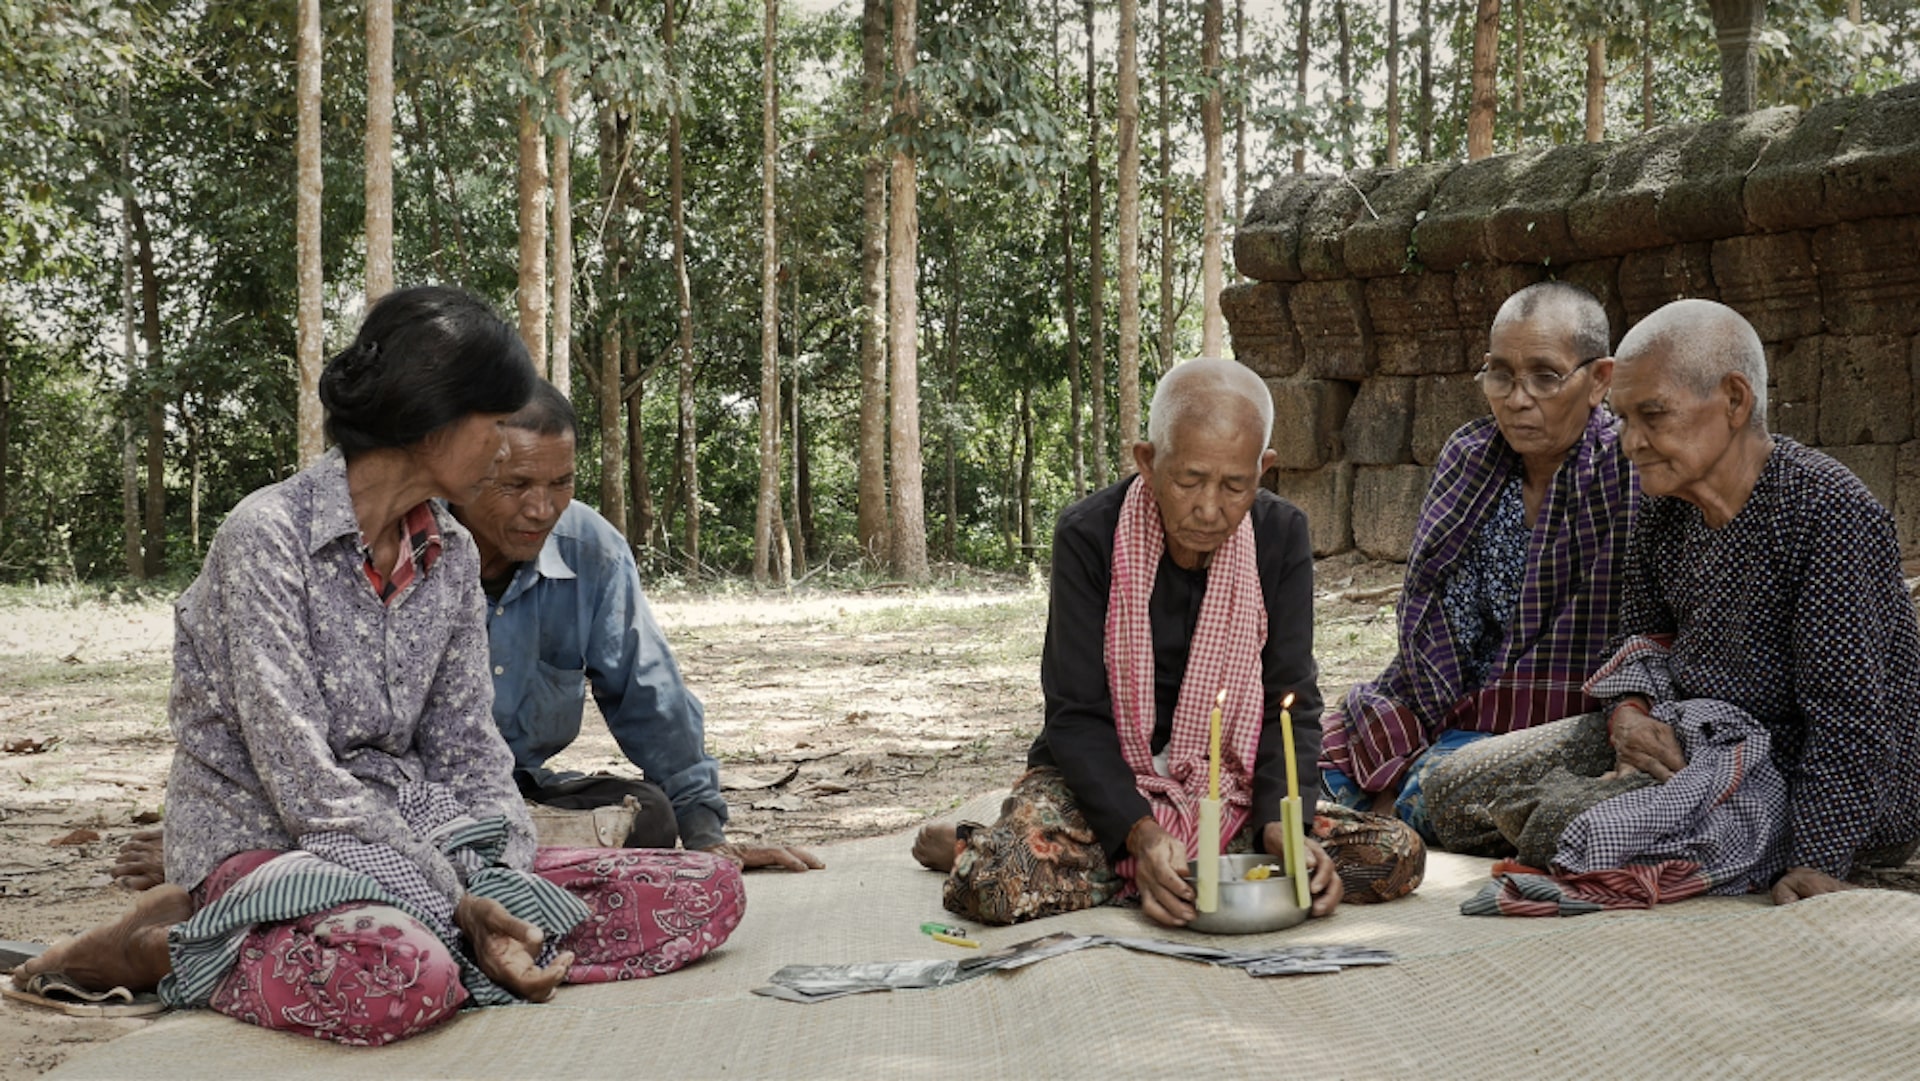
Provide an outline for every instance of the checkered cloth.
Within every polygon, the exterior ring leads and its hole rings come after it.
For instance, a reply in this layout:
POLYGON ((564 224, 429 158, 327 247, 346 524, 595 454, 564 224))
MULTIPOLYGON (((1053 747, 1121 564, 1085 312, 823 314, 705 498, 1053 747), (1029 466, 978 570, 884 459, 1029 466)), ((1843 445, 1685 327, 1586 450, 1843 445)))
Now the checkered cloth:
POLYGON ((1769 733, 1744 710, 1710 698, 1674 701, 1665 640, 1636 635, 1589 681, 1587 692, 1602 699, 1636 692, 1653 698, 1652 717, 1672 727, 1688 763, 1668 780, 1606 799, 1574 818, 1562 832, 1550 876, 1505 874, 1461 907, 1465 914, 1568 915, 1614 908, 1640 908, 1701 893, 1738 894, 1768 886, 1786 866, 1787 786, 1771 758, 1769 733))
MULTIPOLYGON (((1165 545, 1164 527, 1149 483, 1132 484, 1123 503, 1115 533, 1104 652, 1121 751, 1156 819, 1193 854, 1197 851, 1198 801, 1208 794, 1209 717, 1220 689, 1227 690, 1222 719, 1220 789, 1222 804, 1221 837, 1232 838, 1248 819, 1254 764, 1266 706, 1261 658, 1268 618, 1257 570, 1252 516, 1244 517, 1228 541, 1214 553, 1166 749, 1167 777, 1155 770, 1151 745, 1156 718, 1154 658, 1148 605, 1165 545)), ((1134 876, 1134 860, 1122 859, 1114 869, 1129 881, 1134 876)))

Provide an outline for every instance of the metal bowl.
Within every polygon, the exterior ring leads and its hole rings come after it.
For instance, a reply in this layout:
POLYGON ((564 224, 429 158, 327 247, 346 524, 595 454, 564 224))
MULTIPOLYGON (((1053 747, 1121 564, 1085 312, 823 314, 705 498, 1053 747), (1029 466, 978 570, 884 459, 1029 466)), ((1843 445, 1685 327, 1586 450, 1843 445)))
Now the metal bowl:
MULTIPOLYGON (((1246 881, 1241 876, 1257 866, 1280 863, 1279 857, 1257 854, 1240 854, 1220 856, 1219 906, 1214 913, 1199 913, 1185 925, 1187 929, 1210 934, 1244 934, 1277 931, 1296 926, 1308 918, 1308 912, 1297 904, 1296 893, 1292 879, 1278 874, 1264 880, 1246 881)), ((1197 874, 1197 861, 1190 864, 1190 873, 1197 874)))

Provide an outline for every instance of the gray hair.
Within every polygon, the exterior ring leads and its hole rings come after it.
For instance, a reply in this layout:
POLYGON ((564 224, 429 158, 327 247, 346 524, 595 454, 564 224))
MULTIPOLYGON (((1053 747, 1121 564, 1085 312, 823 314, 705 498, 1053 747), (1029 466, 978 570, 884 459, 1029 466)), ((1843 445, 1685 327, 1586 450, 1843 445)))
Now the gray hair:
POLYGON ((1566 321, 1571 345, 1581 361, 1609 356, 1610 346, 1610 325, 1604 308, 1588 289, 1563 281, 1546 281, 1527 286, 1508 297, 1494 317, 1493 326, 1535 318, 1543 310, 1563 315, 1566 321))
POLYGON ((1767 365, 1764 347, 1751 324, 1734 309, 1714 301, 1696 298, 1673 301, 1651 313, 1627 332, 1620 344, 1617 358, 1624 363, 1656 352, 1669 362, 1673 375, 1700 397, 1713 393, 1727 374, 1738 373, 1750 384, 1755 402, 1749 426, 1766 431, 1767 365))
POLYGON ((1263 451, 1270 444, 1274 409, 1272 397, 1264 382, 1252 370, 1235 361, 1216 358, 1196 358, 1179 363, 1160 378, 1150 404, 1147 437, 1159 454, 1171 453, 1174 433, 1196 422, 1219 424, 1231 421, 1222 407, 1222 398, 1238 398, 1257 415, 1263 451))

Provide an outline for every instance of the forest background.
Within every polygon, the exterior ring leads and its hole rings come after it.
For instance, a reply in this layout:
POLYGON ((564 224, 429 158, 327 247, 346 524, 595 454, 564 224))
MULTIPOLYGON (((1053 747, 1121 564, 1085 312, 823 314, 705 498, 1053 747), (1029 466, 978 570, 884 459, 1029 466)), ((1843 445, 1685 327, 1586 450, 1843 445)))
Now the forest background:
MULTIPOLYGON (((1122 472, 1156 376, 1181 356, 1230 353, 1217 313, 1227 234, 1263 185, 1284 171, 1343 171, 1611 138, 1717 115, 1721 62, 1709 6, 1696 0, 1037 0, 705 0, 521 2, 250 0, 0 0, 0 580, 190 577, 217 522, 247 492, 288 475, 320 449, 312 380, 322 357, 348 341, 369 298, 399 283, 461 284, 517 320, 540 366, 572 395, 582 414, 579 495, 624 529, 653 581, 751 573, 760 582, 804 580, 811 570, 923 580, 940 564, 1016 568, 1040 563, 1055 511, 1122 472)), ((1771 0, 1756 38, 1755 105, 1807 104, 1920 78, 1920 2, 1771 0)))

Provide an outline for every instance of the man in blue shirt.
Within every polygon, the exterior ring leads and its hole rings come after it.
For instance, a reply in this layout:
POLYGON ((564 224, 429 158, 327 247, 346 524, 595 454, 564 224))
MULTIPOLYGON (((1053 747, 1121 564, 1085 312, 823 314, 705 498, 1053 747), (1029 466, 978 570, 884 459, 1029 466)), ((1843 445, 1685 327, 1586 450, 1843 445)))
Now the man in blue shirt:
POLYGON ((749 867, 772 866, 802 871, 824 865, 804 848, 734 845, 723 834, 729 811, 720 791, 717 761, 705 751, 702 703, 685 687, 673 656, 647 605, 626 538, 591 508, 573 502, 576 417, 570 403, 556 388, 542 382, 529 405, 506 422, 507 457, 476 500, 451 509, 478 543, 487 608, 496 721, 515 757, 515 776, 524 795, 538 804, 577 809, 618 804, 631 793, 641 806, 628 847, 672 847, 676 836, 686 848, 722 852, 749 867), (579 736, 588 685, 615 741, 647 780, 551 771, 545 764, 579 736))

